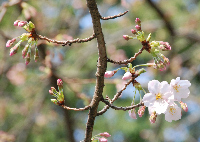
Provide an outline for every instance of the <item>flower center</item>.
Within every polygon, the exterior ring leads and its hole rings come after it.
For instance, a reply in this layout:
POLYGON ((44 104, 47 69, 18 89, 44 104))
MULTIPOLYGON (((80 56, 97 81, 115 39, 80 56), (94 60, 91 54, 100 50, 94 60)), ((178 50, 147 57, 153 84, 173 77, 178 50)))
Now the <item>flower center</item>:
POLYGON ((176 92, 180 92, 179 91, 178 89, 180 88, 180 85, 177 85, 177 84, 173 86, 174 90, 176 90, 176 92))
POLYGON ((161 97, 162 97, 160 93, 159 93, 157 94, 156 95, 156 100, 161 99, 161 97))
POLYGON ((170 106, 169 112, 172 116, 176 111, 176 109, 172 106, 170 106))

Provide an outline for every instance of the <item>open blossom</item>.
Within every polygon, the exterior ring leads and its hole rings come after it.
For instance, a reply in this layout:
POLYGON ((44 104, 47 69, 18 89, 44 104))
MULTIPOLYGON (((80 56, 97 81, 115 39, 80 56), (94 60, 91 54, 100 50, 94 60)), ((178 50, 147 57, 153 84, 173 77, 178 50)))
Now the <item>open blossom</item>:
POLYGON ((169 122, 172 122, 172 120, 177 120, 181 119, 181 108, 179 107, 174 103, 170 105, 169 105, 165 114, 165 120, 169 122))
POLYGON ((170 86, 169 85, 166 81, 160 82, 156 80, 153 80, 148 83, 148 89, 150 93, 145 94, 143 98, 144 105, 148 107, 153 107, 157 114, 165 113, 165 112, 167 109, 169 104, 173 103, 174 99, 174 97, 170 90, 170 86))
POLYGON ((126 72, 122 78, 124 80, 131 79, 132 75, 130 72, 126 72))
POLYGON ((181 101, 181 98, 186 98, 188 97, 190 92, 188 88, 189 86, 190 88, 191 84, 188 80, 180 80, 180 77, 177 77, 175 81, 175 79, 172 79, 170 84, 172 91, 174 95, 174 99, 177 101, 181 101))

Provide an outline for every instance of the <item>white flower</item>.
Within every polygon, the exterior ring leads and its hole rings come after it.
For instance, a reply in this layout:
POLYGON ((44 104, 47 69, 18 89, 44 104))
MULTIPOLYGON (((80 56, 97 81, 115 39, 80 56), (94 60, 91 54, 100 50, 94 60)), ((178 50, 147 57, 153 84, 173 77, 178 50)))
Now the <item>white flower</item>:
POLYGON ((180 80, 180 77, 177 77, 175 81, 175 79, 172 79, 170 84, 172 92, 173 92, 174 96, 174 100, 177 101, 181 101, 181 98, 186 98, 188 97, 190 92, 188 88, 189 86, 190 88, 191 84, 188 80, 180 80))
POLYGON ((156 80, 153 80, 148 83, 148 89, 150 93, 145 94, 143 98, 144 105, 148 107, 152 107, 156 112, 158 114, 165 113, 169 104, 173 103, 174 99, 173 93, 172 95, 170 88, 171 89, 169 85, 166 81, 160 82, 156 80))
POLYGON ((169 122, 172 122, 172 120, 177 120, 181 119, 181 108, 179 107, 174 103, 174 104, 168 106, 167 110, 165 114, 165 120, 169 122))

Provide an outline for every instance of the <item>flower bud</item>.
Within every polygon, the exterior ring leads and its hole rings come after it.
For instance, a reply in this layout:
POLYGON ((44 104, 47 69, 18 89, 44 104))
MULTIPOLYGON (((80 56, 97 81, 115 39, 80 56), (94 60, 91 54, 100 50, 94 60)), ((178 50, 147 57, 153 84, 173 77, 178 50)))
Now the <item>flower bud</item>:
POLYGON ((12 56, 17 53, 18 50, 21 43, 21 39, 15 46, 10 49, 10 56, 12 56))
POLYGON ((180 101, 181 107, 186 113, 188 110, 187 104, 182 102, 183 101, 180 101))
POLYGON ((22 57, 25 58, 25 56, 27 53, 29 49, 29 44, 26 44, 23 50, 22 51, 22 57))
POLYGON ((37 46, 35 48, 35 52, 34 59, 36 63, 39 58, 39 52, 37 46))
POLYGON ((137 34, 137 31, 135 29, 131 29, 131 31, 133 34, 137 34))
POLYGON ((151 115, 149 119, 152 125, 152 123, 155 123, 156 119, 157 116, 155 110, 151 115))
POLYGON ((141 20, 138 18, 136 18, 135 23, 139 25, 141 24, 141 20))
POLYGON ((6 47, 10 47, 16 40, 16 38, 11 39, 13 40, 8 40, 6 44, 6 47))
POLYGON ((159 48, 164 51, 171 50, 171 47, 168 42, 166 42, 160 41, 160 45, 159 48))
POLYGON ((114 74, 118 71, 115 70, 113 71, 106 71, 104 75, 104 77, 109 78, 113 76, 114 76, 114 74))
POLYGON ((30 62, 31 51, 28 51, 26 56, 25 59, 25 63, 27 66, 30 62))
POLYGON ((128 41, 130 39, 128 35, 123 35, 123 38, 128 41))
POLYGON ((27 23, 27 21, 19 21, 18 24, 19 27, 22 27, 26 25, 27 23))
POLYGON ((133 108, 133 109, 128 111, 129 115, 132 119, 137 119, 135 108, 133 108))
POLYGON ((103 132, 105 133, 100 133, 100 136, 108 137, 112 136, 107 132, 103 132))
POLYGON ((140 31, 141 30, 141 26, 137 25, 134 27, 138 30, 136 31, 140 31))
POLYGON ((107 142, 108 140, 106 138, 102 137, 103 138, 99 138, 99 142, 107 142))
POLYGON ((124 80, 131 79, 132 75, 130 72, 126 72, 122 78, 124 80))
POLYGON ((140 107, 140 109, 138 111, 139 118, 140 117, 142 117, 145 111, 146 106, 144 106, 140 107))
POLYGON ((18 24, 20 21, 21 20, 16 20, 13 25, 16 26, 18 26, 18 24))

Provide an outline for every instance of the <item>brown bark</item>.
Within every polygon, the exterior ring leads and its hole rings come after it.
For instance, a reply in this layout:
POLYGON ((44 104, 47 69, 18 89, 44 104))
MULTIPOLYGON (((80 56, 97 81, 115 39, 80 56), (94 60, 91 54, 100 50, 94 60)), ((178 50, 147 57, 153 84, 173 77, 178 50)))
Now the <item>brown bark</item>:
POLYGON ((96 37, 97 41, 98 52, 99 56, 97 65, 96 78, 96 83, 95 90, 92 101, 91 100, 89 115, 88 113, 88 118, 86 126, 86 130, 84 142, 90 142, 91 140, 92 134, 95 118, 97 115, 97 110, 99 103, 99 102, 102 98, 103 89, 104 85, 104 75, 106 70, 107 64, 106 46, 105 45, 104 37, 101 26, 100 19, 101 17, 98 10, 95 0, 87 0, 87 5, 89 9, 92 19, 94 33, 96 37))

